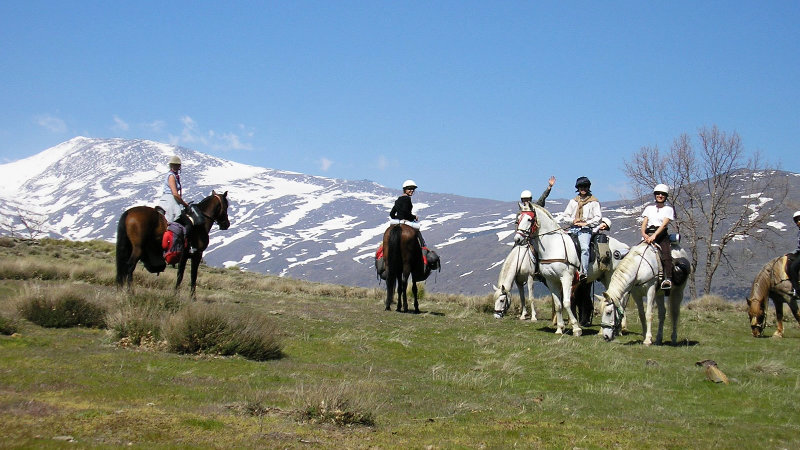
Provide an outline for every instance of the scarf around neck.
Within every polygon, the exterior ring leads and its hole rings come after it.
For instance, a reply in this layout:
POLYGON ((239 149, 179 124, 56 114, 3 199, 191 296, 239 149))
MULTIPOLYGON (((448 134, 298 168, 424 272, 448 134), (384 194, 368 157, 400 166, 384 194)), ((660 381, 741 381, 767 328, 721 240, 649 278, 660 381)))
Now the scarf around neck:
POLYGON ((579 221, 583 220, 583 212, 582 210, 585 205, 593 201, 599 201, 596 197, 592 195, 587 196, 585 199, 581 199, 580 194, 574 198, 577 203, 577 207, 575 215, 575 219, 579 221))

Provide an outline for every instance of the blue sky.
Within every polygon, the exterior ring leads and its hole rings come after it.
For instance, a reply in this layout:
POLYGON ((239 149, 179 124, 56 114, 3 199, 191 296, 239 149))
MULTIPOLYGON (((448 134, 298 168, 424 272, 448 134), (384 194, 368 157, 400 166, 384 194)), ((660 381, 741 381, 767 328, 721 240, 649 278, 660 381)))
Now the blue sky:
POLYGON ((368 179, 398 189, 404 179, 413 178, 422 190, 512 201, 526 188, 538 193, 552 174, 558 179, 553 196, 572 197, 575 178, 588 175, 601 202, 620 199, 629 193, 622 162, 643 146, 669 147, 675 137, 712 125, 741 136, 747 152, 760 151, 767 161, 800 173, 800 1, 552 1, 266 1, 262 2, 136 1, 67 1, 5 0, 0 5, 0 164, 27 157, 75 136, 140 138, 172 143, 241 163, 337 178, 368 179))

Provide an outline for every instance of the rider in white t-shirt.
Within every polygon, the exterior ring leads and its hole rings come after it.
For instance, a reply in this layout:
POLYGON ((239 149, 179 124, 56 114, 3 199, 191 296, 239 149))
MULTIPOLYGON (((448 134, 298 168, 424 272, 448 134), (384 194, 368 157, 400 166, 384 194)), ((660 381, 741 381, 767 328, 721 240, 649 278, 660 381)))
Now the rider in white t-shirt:
POLYGON ((668 196, 669 188, 663 184, 658 184, 654 189, 655 205, 650 205, 645 208, 642 214, 643 220, 641 228, 641 232, 644 242, 658 244, 661 250, 660 255, 663 269, 664 279, 661 285, 661 290, 666 290, 672 288, 672 283, 673 263, 671 253, 671 244, 668 231, 668 224, 675 219, 674 211, 672 207, 666 204, 666 200, 668 196))

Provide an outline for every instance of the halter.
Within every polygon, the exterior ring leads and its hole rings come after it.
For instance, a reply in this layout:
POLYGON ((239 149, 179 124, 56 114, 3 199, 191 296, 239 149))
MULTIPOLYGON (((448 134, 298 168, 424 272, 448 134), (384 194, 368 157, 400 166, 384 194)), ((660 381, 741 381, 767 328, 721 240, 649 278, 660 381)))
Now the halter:
POLYGON ((522 236, 525 241, 529 242, 532 238, 533 234, 538 230, 538 223, 535 211, 523 211, 519 213, 519 218, 517 221, 517 227, 521 221, 523 215, 528 216, 531 224, 529 230, 521 230, 518 226, 515 232, 518 235, 522 236))

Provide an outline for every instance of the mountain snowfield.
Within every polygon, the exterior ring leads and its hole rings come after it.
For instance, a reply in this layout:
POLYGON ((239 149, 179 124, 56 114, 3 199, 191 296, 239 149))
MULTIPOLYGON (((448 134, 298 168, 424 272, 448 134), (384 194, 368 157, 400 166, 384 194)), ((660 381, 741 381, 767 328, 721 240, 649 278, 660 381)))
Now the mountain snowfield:
MULTIPOLYGON (((22 219, 46 236, 76 240, 100 239, 115 242, 117 220, 123 211, 135 205, 154 205, 162 190, 169 157, 177 154, 184 162, 181 177, 185 199, 198 202, 211 193, 229 191, 231 228, 223 232, 213 227, 210 245, 203 257, 208 264, 315 281, 370 287, 378 286, 372 259, 388 223, 388 213, 400 191, 368 181, 349 181, 244 165, 183 148, 152 141, 77 137, 28 158, 0 166, 0 232, 28 235, 22 219)), ((515 200, 504 202, 425 192, 423 179, 414 198, 415 213, 419 214, 425 240, 442 258, 443 270, 431 275, 426 288, 431 291, 480 295, 490 293, 512 241, 513 222, 517 208, 515 200)), ((603 202, 603 213, 615 223, 611 235, 630 245, 638 241, 637 218, 644 206, 641 201, 603 202)), ((792 241, 795 237, 783 217, 778 217, 769 225, 792 241)), ((547 208, 556 213, 564 210, 565 200, 548 200, 547 208)), ((772 201, 764 194, 761 203, 772 201)))

